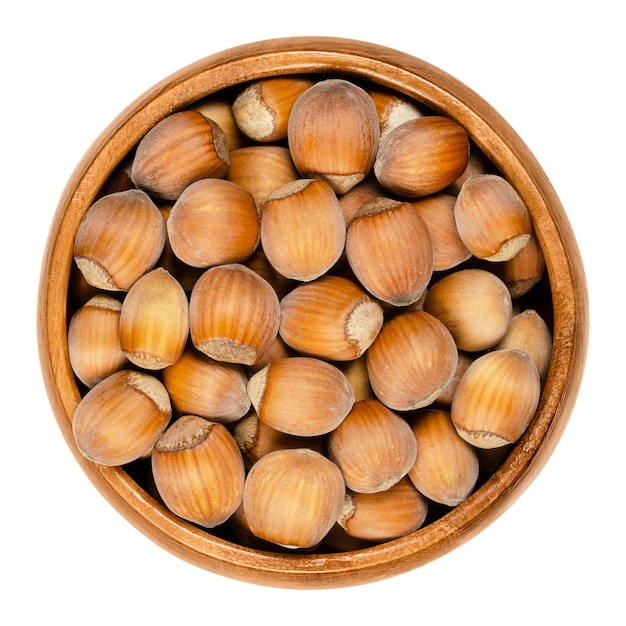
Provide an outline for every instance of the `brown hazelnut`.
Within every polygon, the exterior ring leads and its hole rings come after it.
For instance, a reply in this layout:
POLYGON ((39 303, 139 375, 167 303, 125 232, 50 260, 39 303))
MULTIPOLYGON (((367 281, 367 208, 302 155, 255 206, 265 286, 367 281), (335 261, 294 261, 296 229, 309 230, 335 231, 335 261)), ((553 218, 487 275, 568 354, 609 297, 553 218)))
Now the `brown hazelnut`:
POLYGON ((246 478, 243 497, 243 509, 248 527, 255 536, 283 547, 295 549, 313 547, 320 543, 335 523, 341 511, 345 495, 345 484, 340 471, 335 464, 319 453, 309 449, 304 448, 274 451, 264 456, 253 465, 246 478))
POLYGON ((345 193, 366 177, 372 169, 378 147, 380 132, 379 119, 375 104, 367 92, 352 82, 343 79, 331 78, 317 82, 303 93, 293 105, 288 124, 288 144, 295 165, 303 178, 322 178, 328 182, 337 194, 345 193))
POLYGON ((387 490, 402 479, 414 464, 417 452, 415 438, 407 421, 375 399, 367 399, 355 403, 348 415, 328 436, 328 456, 340 468, 348 488, 356 493, 373 493, 387 490))
POLYGON ((206 528, 212 528, 225 522, 241 504, 245 477, 244 463, 239 449, 233 437, 223 424, 211 422, 198 416, 184 415, 171 424, 155 444, 151 459, 153 476, 157 490, 169 510, 180 517, 206 528))
POLYGON ((277 336, 280 318, 280 305, 277 295, 267 281, 246 266, 239 264, 228 264, 208 268, 196 282, 191 293, 189 308, 189 319, 191 339, 197 349, 215 360, 246 365, 252 365, 260 360, 277 336))

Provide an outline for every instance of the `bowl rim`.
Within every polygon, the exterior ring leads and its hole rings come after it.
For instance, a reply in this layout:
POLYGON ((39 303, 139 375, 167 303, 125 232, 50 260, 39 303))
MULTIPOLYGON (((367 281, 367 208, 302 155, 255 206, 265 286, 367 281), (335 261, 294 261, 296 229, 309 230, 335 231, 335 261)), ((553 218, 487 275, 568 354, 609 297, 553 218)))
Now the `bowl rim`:
POLYGON ((37 338, 42 373, 51 408, 69 448, 88 478, 118 512, 150 539, 173 554, 201 568, 245 582, 285 588, 330 588, 373 582, 418 568, 460 546, 494 521, 525 491, 549 458, 562 435, 574 406, 583 375, 588 343, 588 293, 582 259, 563 206, 541 166, 519 136, 499 114, 475 92, 449 74, 414 56, 380 45, 352 39, 308 36, 269 39, 241 45, 206 57, 179 70, 155 85, 123 110, 97 138, 76 167, 63 192, 52 221, 42 261, 37 308, 37 338), (77 226, 104 183, 149 128, 168 115, 218 91, 278 73, 338 75, 379 84, 416 98, 460 122, 468 131, 471 139, 503 173, 527 204, 545 260, 551 288, 554 316, 554 347, 552 359, 536 416, 499 469, 468 499, 441 518, 404 537, 365 549, 333 554, 276 554, 240 546, 201 530, 171 514, 142 490, 123 468, 103 467, 86 460, 76 448, 70 422, 81 396, 69 362, 66 333, 68 288, 73 259, 71 252, 77 226))

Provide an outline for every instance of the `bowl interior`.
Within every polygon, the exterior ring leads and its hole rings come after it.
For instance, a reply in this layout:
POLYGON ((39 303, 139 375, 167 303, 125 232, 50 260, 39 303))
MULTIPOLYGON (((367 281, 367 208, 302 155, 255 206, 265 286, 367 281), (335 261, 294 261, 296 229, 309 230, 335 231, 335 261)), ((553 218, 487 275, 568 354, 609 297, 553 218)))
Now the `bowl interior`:
POLYGON ((576 242, 559 199, 539 164, 516 133, 496 111, 469 88, 442 71, 418 59, 390 49, 362 42, 333 38, 304 37, 264 41, 237 47, 208 57, 165 79, 124 110, 96 140, 69 180, 54 217, 43 262, 39 294, 38 333, 42 369, 53 412, 69 446, 83 470, 102 494, 121 514, 156 543, 197 566, 244 581, 283 587, 334 587, 371 582, 419 567, 465 542, 498 517, 519 497, 544 465, 563 432, 572 409, 581 380, 586 355, 588 306, 584 273, 576 242), (72 416, 82 394, 69 364, 67 337, 67 323, 75 307, 68 289, 74 268, 72 254, 74 236, 84 214, 147 131, 166 116, 214 93, 231 93, 245 83, 259 78, 289 74, 324 74, 387 87, 425 103, 435 111, 453 118, 468 130, 471 140, 517 190, 529 209, 546 264, 546 274, 540 287, 542 311, 553 330, 553 357, 538 409, 529 428, 499 467, 465 502, 451 510, 435 512, 433 520, 411 535, 372 547, 343 553, 279 554, 239 546, 232 538, 203 530, 174 516, 151 495, 149 479, 139 464, 132 468, 107 468, 89 462, 77 451, 71 431, 72 416))

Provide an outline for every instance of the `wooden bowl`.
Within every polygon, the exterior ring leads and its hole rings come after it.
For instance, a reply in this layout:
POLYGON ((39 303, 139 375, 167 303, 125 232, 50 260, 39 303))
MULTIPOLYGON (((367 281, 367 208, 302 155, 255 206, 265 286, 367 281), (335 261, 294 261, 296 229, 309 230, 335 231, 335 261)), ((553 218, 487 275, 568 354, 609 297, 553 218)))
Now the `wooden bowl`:
POLYGON ((262 41, 214 54, 183 69, 153 87, 121 113, 98 138, 75 170, 65 189, 52 222, 42 267, 38 308, 38 337, 42 370, 52 409, 64 436, 83 471, 112 506, 154 542, 192 564, 238 580, 286 588, 331 588, 373 582, 417 568, 461 545, 494 521, 521 495, 541 469, 559 441, 574 405, 583 372, 588 338, 588 305, 585 277, 579 251, 562 205, 540 165, 506 121, 474 92, 449 75, 423 61, 388 48, 357 41, 334 38, 301 37, 262 41), (516 189, 528 207, 546 263, 546 306, 549 310, 553 332, 553 357, 536 415, 527 430, 498 469, 464 502, 410 535, 375 546, 342 553, 279 554, 249 548, 180 520, 154 499, 138 477, 119 467, 104 467, 87 461, 77 450, 71 430, 72 415, 82 396, 68 358, 67 330, 72 304, 67 290, 73 270, 73 242, 80 220, 118 167, 150 128, 170 113, 186 107, 201 98, 254 79, 276 75, 310 73, 344 77, 388 87, 415 98, 464 125, 472 140, 516 189))

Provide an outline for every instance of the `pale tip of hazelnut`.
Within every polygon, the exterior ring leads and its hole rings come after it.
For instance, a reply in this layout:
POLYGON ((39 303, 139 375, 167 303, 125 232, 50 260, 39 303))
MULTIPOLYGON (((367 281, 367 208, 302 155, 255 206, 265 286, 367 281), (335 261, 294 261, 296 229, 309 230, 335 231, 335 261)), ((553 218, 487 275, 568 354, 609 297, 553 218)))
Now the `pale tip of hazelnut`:
POLYGON ((74 260, 87 283, 93 287, 110 291, 123 291, 114 282, 111 276, 102 265, 92 259, 84 257, 76 256, 74 260))
POLYGON ((313 175, 311 176, 317 176, 327 181, 336 194, 341 195, 347 192, 363 180, 365 177, 365 173, 352 173, 354 174, 341 175, 337 174, 313 175))
POLYGON ((129 386, 142 393, 153 401, 160 411, 168 413, 171 412, 171 404, 169 395, 166 389, 158 379, 152 376, 139 372, 135 372, 129 371, 127 378, 127 382, 129 386))
POLYGON ((85 304, 85 306, 93 307, 99 309, 103 309, 118 312, 120 312, 122 307, 122 302, 107 294, 96 294, 89 299, 85 304))
POLYGON ((131 351, 125 350, 124 353, 128 360, 142 369, 153 370, 160 370, 174 363, 170 360, 166 360, 156 355, 147 352, 131 351))
POLYGON ((483 431, 469 431, 457 425, 456 428, 460 436, 467 442, 479 449, 490 449, 499 448, 514 443, 494 433, 483 431))
POLYGON ((226 338, 211 338, 197 343, 197 349, 215 360, 222 362, 233 363, 251 366, 258 360, 259 356, 257 351, 254 347, 238 341, 226 338))
POLYGON ((197 445, 206 439, 214 423, 197 416, 189 415, 184 415, 171 425, 156 442, 155 447, 159 452, 172 452, 189 449, 197 445))
POLYGON ((494 262, 500 262, 512 259, 518 252, 524 248, 530 239, 531 235, 526 233, 512 238, 503 243, 497 253, 493 255, 484 258, 484 260, 494 262))
POLYGON ((349 342, 355 346, 358 359, 373 342, 382 327, 384 314, 381 306, 376 302, 372 300, 363 300, 358 302, 350 314, 346 324, 346 336, 349 342))
POLYGON ((217 155, 224 163, 229 164, 230 162, 230 151, 228 139, 226 134, 219 124, 210 118, 206 118, 213 132, 213 144, 217 155))
POLYGON ((254 408, 258 411, 263 399, 267 385, 268 378, 271 362, 251 377, 248 382, 247 389, 248 395, 254 408))
POLYGON ((298 193, 311 184, 313 180, 312 178, 300 178, 286 183, 279 188, 271 192, 268 196, 267 200, 276 200, 285 198, 298 193))
POLYGON ((337 522, 345 531, 347 521, 353 516, 356 510, 356 503, 353 494, 347 491, 345 496, 343 505, 341 511, 337 520, 337 522))
POLYGON ((258 432, 259 418, 255 413, 251 413, 238 421, 232 433, 234 438, 242 452, 248 452, 256 443, 258 432))

